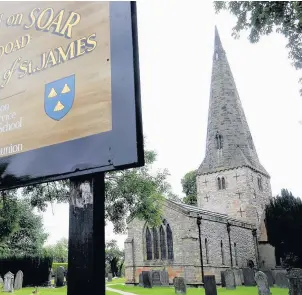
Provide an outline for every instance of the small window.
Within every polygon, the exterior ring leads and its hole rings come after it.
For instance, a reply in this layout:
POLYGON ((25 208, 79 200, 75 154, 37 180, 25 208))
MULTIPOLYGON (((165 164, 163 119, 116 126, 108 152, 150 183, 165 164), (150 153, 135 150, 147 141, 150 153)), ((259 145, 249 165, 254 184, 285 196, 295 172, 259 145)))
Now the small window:
POLYGON ((218 134, 220 133, 218 131, 216 134, 216 148, 219 150, 223 148, 223 139, 222 135, 218 134))
POLYGON ((225 178, 223 177, 221 178, 222 184, 222 189, 225 189, 226 188, 225 183, 225 178))
POLYGON ((222 185, 220 177, 217 178, 218 185, 218 189, 221 190, 222 189, 222 185))
POLYGON ((263 189, 262 182, 262 178, 260 177, 258 177, 258 187, 261 192, 263 189))
POLYGON ((209 255, 208 250, 208 242, 206 237, 205 240, 205 244, 206 258, 206 263, 209 264, 209 256, 208 253, 209 255))
POLYGON ((237 267, 238 265, 238 258, 237 249, 237 245, 238 244, 234 243, 234 247, 235 257, 235 263, 237 267))
POLYGON ((215 60, 218 60, 218 56, 219 58, 217 51, 215 54, 215 60))
POLYGON ((221 248, 221 253, 222 265, 225 265, 224 252, 222 239, 220 244, 221 248))

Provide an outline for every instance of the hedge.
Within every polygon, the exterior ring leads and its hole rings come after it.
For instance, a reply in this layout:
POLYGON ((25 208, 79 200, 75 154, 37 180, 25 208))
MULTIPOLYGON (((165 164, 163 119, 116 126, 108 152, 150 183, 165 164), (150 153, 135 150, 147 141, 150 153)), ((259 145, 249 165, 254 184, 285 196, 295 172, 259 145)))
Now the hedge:
POLYGON ((52 263, 52 269, 54 274, 56 270, 56 269, 61 266, 64 267, 65 271, 68 269, 68 263, 52 263))
POLYGON ((3 278, 6 273, 10 271, 15 275, 20 269, 23 273, 23 286, 42 286, 46 284, 49 278, 49 271, 51 267, 53 261, 52 257, 44 257, 34 256, 17 257, 13 256, 13 257, 0 258, 0 274, 3 278))

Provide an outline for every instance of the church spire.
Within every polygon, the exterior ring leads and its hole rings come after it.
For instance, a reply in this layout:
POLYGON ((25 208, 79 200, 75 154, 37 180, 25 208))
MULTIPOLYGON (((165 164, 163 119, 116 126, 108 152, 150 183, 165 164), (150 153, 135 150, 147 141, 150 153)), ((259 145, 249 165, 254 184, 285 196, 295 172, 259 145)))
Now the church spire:
POLYGON ((266 171, 260 163, 246 119, 236 87, 235 83, 226 55, 221 42, 217 28, 215 25, 215 38, 213 59, 208 119, 206 150, 206 155, 198 171, 201 174, 212 173, 228 169, 232 169, 245 166, 257 171, 265 175, 269 176, 266 171))

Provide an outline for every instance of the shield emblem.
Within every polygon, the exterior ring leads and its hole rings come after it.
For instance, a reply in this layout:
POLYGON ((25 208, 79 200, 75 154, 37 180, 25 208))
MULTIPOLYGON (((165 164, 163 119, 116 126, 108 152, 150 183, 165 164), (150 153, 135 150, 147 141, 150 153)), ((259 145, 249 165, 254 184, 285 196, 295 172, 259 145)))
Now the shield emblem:
POLYGON ((67 77, 51 82, 45 85, 44 102, 45 113, 51 118, 58 121, 67 115, 71 109, 73 105, 75 94, 75 74, 67 77))

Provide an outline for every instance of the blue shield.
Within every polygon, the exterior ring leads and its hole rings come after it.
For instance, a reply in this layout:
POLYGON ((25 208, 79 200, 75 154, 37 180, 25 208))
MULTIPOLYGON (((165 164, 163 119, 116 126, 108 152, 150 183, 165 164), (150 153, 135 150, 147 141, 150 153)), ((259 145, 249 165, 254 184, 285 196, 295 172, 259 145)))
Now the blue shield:
POLYGON ((45 85, 44 101, 44 105, 45 113, 51 118, 58 121, 65 117, 72 108, 75 96, 75 74, 67 77, 51 82, 45 85))

